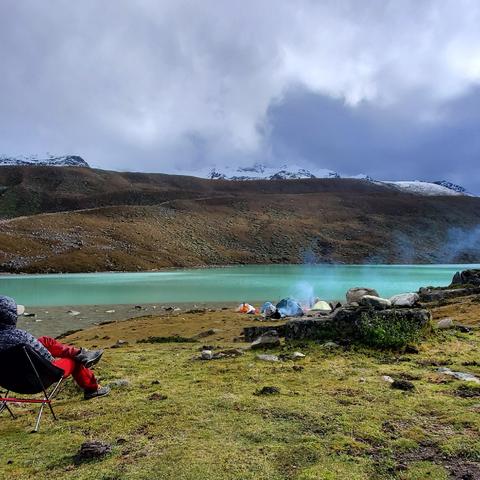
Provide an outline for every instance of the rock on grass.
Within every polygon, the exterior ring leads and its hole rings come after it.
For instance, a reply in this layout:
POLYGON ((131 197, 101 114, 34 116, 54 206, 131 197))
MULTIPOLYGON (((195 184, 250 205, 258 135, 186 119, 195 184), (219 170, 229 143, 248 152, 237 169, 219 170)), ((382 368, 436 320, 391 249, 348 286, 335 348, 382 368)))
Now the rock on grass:
POLYGON ((254 394, 258 396, 265 395, 276 395, 280 394, 280 390, 278 387, 274 386, 265 386, 255 392, 254 394))
POLYGON ((415 390, 415 387, 413 383, 407 380, 399 379, 395 379, 391 384, 391 388, 406 391, 411 391, 415 390))
POLYGON ((112 448, 110 444, 100 441, 87 441, 82 444, 77 454, 74 458, 75 463, 79 463, 87 461, 101 458, 112 452, 112 448))

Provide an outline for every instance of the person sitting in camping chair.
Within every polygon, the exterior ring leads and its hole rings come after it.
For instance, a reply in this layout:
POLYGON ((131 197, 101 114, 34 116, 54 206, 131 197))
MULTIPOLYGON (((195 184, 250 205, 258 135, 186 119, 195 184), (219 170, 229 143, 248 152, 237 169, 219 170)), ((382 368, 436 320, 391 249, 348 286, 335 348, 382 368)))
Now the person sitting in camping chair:
MULTIPOLYGON (((107 387, 101 387, 98 383, 93 372, 88 368, 99 362, 104 350, 88 350, 63 344, 53 338, 45 336, 37 339, 27 332, 17 328, 18 315, 24 314, 24 306, 16 304, 15 300, 6 296, 0 296, 0 352, 19 345, 24 345, 30 347, 41 356, 64 371, 64 378, 71 375, 83 391, 86 400, 107 395, 111 390, 107 387)), ((0 368, 9 368, 4 366, 0 368)))

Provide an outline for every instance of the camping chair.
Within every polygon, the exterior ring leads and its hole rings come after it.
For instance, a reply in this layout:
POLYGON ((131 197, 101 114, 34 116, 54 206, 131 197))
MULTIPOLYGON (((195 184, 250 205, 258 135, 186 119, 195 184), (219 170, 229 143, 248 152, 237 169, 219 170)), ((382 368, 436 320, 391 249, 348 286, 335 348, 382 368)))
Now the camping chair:
POLYGON ((63 380, 64 371, 42 357, 29 346, 20 345, 8 349, 0 353, 0 387, 7 390, 5 397, 0 397, 0 413, 6 409, 12 418, 16 418, 8 403, 22 403, 41 404, 34 428, 33 433, 38 431, 45 404, 48 406, 55 421, 57 418, 51 404, 52 399, 58 392, 63 380), (20 394, 26 394, 30 395, 43 393, 44 399, 10 398, 9 395, 10 391, 20 394), (46 392, 53 384, 54 386, 50 393, 46 392))

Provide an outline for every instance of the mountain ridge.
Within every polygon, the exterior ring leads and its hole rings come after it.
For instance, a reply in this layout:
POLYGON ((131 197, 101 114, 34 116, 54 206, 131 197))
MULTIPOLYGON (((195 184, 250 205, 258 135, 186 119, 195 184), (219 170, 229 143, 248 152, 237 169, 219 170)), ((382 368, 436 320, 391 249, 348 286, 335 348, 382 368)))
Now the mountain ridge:
POLYGON ((45 166, 68 167, 75 167, 90 168, 89 164, 79 155, 66 155, 58 156, 47 154, 43 156, 35 155, 24 155, 16 156, 0 155, 0 166, 45 166))

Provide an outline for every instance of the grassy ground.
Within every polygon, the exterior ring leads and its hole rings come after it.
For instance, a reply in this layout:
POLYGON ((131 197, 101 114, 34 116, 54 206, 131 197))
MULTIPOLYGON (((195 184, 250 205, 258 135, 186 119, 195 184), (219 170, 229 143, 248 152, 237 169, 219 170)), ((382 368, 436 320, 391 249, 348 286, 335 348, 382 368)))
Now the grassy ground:
MULTIPOLYGON (((0 478, 31 479, 200 479, 379 479, 480 479, 480 392, 437 372, 439 365, 480 375, 478 352, 480 331, 470 334, 448 331, 434 334, 420 346, 418 354, 398 354, 358 348, 330 349, 314 344, 283 346, 276 352, 300 350, 307 355, 304 360, 269 363, 256 360, 253 351, 237 358, 207 361, 193 360, 204 343, 224 347, 239 346, 231 340, 250 319, 221 310, 215 313, 146 318, 98 327, 74 335, 68 340, 79 344, 110 346, 118 339, 126 339, 130 343, 117 349, 108 349, 96 371, 104 385, 119 379, 128 379, 129 385, 115 387, 109 397, 86 402, 71 381, 60 395, 56 405, 60 420, 55 422, 46 414, 39 435, 29 434, 35 416, 28 408, 14 407, 21 415, 14 421, 2 416, 0 424, 0 478), (113 444, 113 452, 103 459, 85 463, 75 463, 74 456, 84 441, 96 439, 113 444), (194 343, 135 343, 150 335, 191 335, 210 328, 223 330, 194 343), (411 380, 417 388, 410 393, 392 389, 381 378, 383 374, 411 380), (263 386, 276 386, 281 390, 279 395, 260 396, 253 394, 263 386)), ((468 303, 469 312, 478 306, 468 303)))

